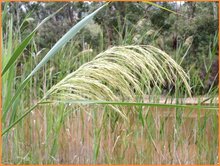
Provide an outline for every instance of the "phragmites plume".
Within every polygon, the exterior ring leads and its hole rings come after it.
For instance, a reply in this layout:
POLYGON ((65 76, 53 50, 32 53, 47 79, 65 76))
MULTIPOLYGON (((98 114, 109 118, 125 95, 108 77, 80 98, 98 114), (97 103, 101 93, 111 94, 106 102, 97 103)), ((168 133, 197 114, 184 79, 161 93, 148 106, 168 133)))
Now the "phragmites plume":
POLYGON ((159 49, 149 45, 141 46, 134 45, 136 46, 121 46, 113 47, 99 54, 91 61, 83 65, 75 71, 68 75, 48 91, 45 97, 53 102, 65 100, 90 100, 113 101, 134 101, 136 95, 142 95, 151 91, 153 86, 158 88, 166 82, 174 84, 178 77, 183 83, 188 93, 190 94, 190 87, 188 83, 188 77, 181 67, 167 54, 159 49))

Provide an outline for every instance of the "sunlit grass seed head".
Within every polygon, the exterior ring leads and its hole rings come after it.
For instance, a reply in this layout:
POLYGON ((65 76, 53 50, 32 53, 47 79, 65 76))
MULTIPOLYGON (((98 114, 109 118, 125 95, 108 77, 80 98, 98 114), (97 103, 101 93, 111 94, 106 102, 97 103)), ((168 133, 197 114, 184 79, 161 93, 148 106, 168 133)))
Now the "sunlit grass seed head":
POLYGON ((50 89, 47 94, 46 97, 54 101, 71 100, 87 100, 122 101, 134 101, 136 95, 140 95, 144 94, 143 89, 143 83, 148 93, 150 93, 152 87, 158 87, 162 84, 164 85, 166 81, 174 84, 178 77, 184 84, 188 93, 190 94, 190 87, 188 83, 188 77, 181 67, 168 55, 164 52, 150 45, 140 46, 134 45, 136 46, 121 46, 113 47, 99 54, 91 61, 83 65, 75 71, 68 75, 62 80, 50 89))
MULTIPOLYGON (((168 81, 169 84, 174 84, 177 79, 182 81, 189 95, 191 95, 190 91, 190 87, 188 83, 189 79, 185 72, 183 70, 171 57, 161 50, 149 45, 142 46, 136 45, 122 46, 113 47, 99 54, 92 60, 82 65, 75 71, 66 76, 65 78, 51 88, 46 94, 45 99, 49 100, 53 103, 62 102, 91 100, 100 101, 117 101, 122 102, 124 101, 135 102, 136 96, 143 96, 147 93, 150 93, 153 88, 157 88, 160 89, 161 85, 165 85, 168 81)), ((122 107, 111 105, 112 109, 119 113, 124 119, 128 120, 127 116, 122 107)))

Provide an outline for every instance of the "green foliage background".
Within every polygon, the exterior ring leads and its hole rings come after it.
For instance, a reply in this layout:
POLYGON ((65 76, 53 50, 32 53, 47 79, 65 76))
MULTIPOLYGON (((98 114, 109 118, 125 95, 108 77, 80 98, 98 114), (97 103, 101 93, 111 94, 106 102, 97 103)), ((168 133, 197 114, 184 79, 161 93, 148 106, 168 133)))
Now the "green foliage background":
MULTIPOLYGON (((218 43, 214 43, 213 38, 217 36, 218 22, 218 2, 211 3, 207 2, 184 2, 186 3, 157 2, 157 4, 179 13, 178 15, 156 7, 149 4, 140 2, 132 3, 115 2, 110 4, 104 12, 100 12, 90 24, 75 38, 73 42, 71 55, 73 56, 82 51, 88 49, 92 49, 94 54, 102 51, 114 45, 143 44, 151 44, 165 51, 172 56, 177 58, 177 56, 182 57, 190 44, 191 46, 181 66, 188 71, 192 70, 198 72, 198 77, 204 83, 197 86, 196 94, 203 94, 207 92, 213 82, 216 87, 219 79, 215 77, 218 72, 218 43), (207 76, 208 72, 203 66, 210 66, 212 69, 211 75, 207 76), (215 49, 211 59, 209 57, 209 51, 215 49)), ((21 2, 17 3, 9 3, 8 7, 8 13, 5 19, 10 19, 10 13, 13 17, 14 31, 19 31, 19 36, 20 40, 27 36, 42 19, 51 14, 66 4, 64 8, 49 21, 44 24, 42 28, 38 31, 33 45, 36 51, 43 50, 38 56, 43 57, 47 50, 66 32, 75 24, 89 13, 102 4, 102 2, 88 2, 52 3, 21 2)), ((28 61, 31 57, 28 53, 32 45, 30 45, 23 57, 18 63, 18 65, 24 64, 24 61, 28 61)), ((54 60, 54 67, 56 71, 61 71, 57 62, 54 60)), ((7 21, 3 27, 3 32, 6 27, 7 21)), ((70 66, 69 70, 72 71, 74 67, 70 66)), ((62 63, 66 63, 65 58, 62 63)))

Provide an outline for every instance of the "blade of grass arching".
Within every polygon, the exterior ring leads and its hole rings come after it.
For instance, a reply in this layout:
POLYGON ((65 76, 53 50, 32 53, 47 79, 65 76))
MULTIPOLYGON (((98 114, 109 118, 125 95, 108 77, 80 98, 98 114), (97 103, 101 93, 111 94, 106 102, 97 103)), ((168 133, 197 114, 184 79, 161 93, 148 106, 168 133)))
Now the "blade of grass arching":
POLYGON ((159 107, 157 106, 162 107, 167 107, 165 108, 169 107, 186 108, 190 109, 194 108, 197 109, 201 108, 206 109, 212 109, 216 110, 218 109, 216 105, 216 107, 208 106, 200 106, 202 105, 194 106, 187 105, 173 104, 157 104, 153 103, 155 104, 147 103, 136 103, 114 102, 110 102, 104 101, 106 102, 100 101, 74 101, 74 103, 72 102, 65 102, 69 104, 71 103, 72 104, 96 104, 109 105, 107 104, 114 105, 122 105, 129 106, 127 105, 138 106, 136 105, 140 106, 140 109, 142 108, 141 106, 144 106, 159 107))
POLYGON ((62 10, 64 6, 51 15, 47 17, 32 31, 21 43, 15 50, 11 57, 4 68, 2 72, 2 76, 4 76, 4 75, 10 67, 14 64, 17 59, 21 54, 33 38, 37 30, 46 22, 61 10, 62 10))
POLYGON ((88 24, 89 20, 90 22, 96 14, 107 5, 109 4, 107 3, 105 4, 96 10, 92 13, 87 16, 70 29, 59 41, 55 44, 45 56, 39 63, 26 78, 21 84, 15 94, 10 101, 6 108, 3 112, 3 117, 5 117, 9 109, 20 94, 27 84, 32 76, 45 64, 46 64, 48 60, 52 58, 61 48, 62 47, 71 39, 84 27, 88 24))
MULTIPOLYGON (((128 102, 122 102, 104 101, 84 100, 61 100, 63 101, 58 101, 58 102, 66 104, 86 104, 84 105, 91 104, 109 105, 114 105, 131 106, 148 106, 157 107, 174 108, 181 108, 198 109, 205 109, 214 110, 218 110, 218 106, 214 106, 192 105, 171 104, 167 104, 151 103, 146 103, 128 102)), ((49 104, 54 103, 49 101, 44 102, 42 98, 40 101, 29 109, 19 118, 14 122, 7 128, 3 131, 2 135, 6 134, 10 129, 18 123, 25 117, 40 104, 49 104)))
POLYGON ((218 106, 214 105, 205 106, 201 105, 193 105, 175 104, 169 104, 151 103, 147 103, 129 102, 124 102, 106 101, 88 100, 63 100, 61 101, 57 101, 58 103, 73 104, 86 104, 84 105, 91 104, 108 105, 113 105, 130 106, 148 106, 157 107, 174 108, 189 108, 200 109, 204 109, 217 110, 218 108, 218 106))
POLYGON ((180 15, 180 14, 176 12, 162 6, 152 2, 146 1, 143 2, 147 3, 151 5, 159 8, 167 11, 175 14, 180 15))
POLYGON ((45 56, 39 63, 32 71, 27 77, 25 80, 26 80, 33 76, 43 65, 47 63, 47 61, 55 55, 58 51, 62 47, 71 39, 84 27, 88 24, 89 20, 90 22, 94 16, 104 7, 109 3, 106 3, 106 4, 102 6, 95 11, 89 15, 87 16, 70 29, 64 36, 60 39, 59 40, 50 50, 45 56))

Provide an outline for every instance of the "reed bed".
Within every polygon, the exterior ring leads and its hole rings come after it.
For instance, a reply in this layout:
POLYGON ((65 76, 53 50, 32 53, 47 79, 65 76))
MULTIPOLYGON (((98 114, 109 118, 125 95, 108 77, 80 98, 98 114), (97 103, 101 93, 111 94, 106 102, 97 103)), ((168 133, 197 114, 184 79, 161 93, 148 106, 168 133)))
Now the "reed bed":
MULTIPOLYGON (((7 164, 218 164, 218 89, 212 85, 205 96, 198 96, 196 92, 198 86, 202 84, 198 76, 194 76, 194 69, 184 70, 182 64, 187 56, 190 45, 184 53, 185 49, 180 46, 174 55, 170 55, 153 45, 140 45, 138 41, 132 44, 134 28, 123 36, 122 26, 117 32, 120 37, 117 46, 104 47, 104 35, 100 35, 100 49, 86 48, 78 50, 78 44, 85 35, 79 31, 87 26, 97 14, 103 12, 109 3, 103 5, 92 12, 76 24, 51 47, 39 50, 35 42, 38 30, 65 7, 58 10, 44 19, 31 33, 24 37, 20 28, 13 25, 14 19, 12 15, 7 15, 7 2, 3 9, 3 36, 2 40, 3 68, 2 76, 3 90, 2 95, 3 99, 2 118, 2 163, 7 164), (187 99, 192 100, 192 93, 197 95, 195 103, 187 103, 187 99), (164 92, 165 87, 171 87, 164 92)), ((213 48, 210 44, 209 58, 213 59, 217 46, 217 34, 213 41, 213 48)), ((177 13, 165 8, 160 8, 168 12, 177 13)), ((207 71, 211 70, 210 66, 206 63, 207 71)), ((28 14, 23 23, 30 18, 28 14)), ((149 31, 145 36, 150 35, 149 31)))

